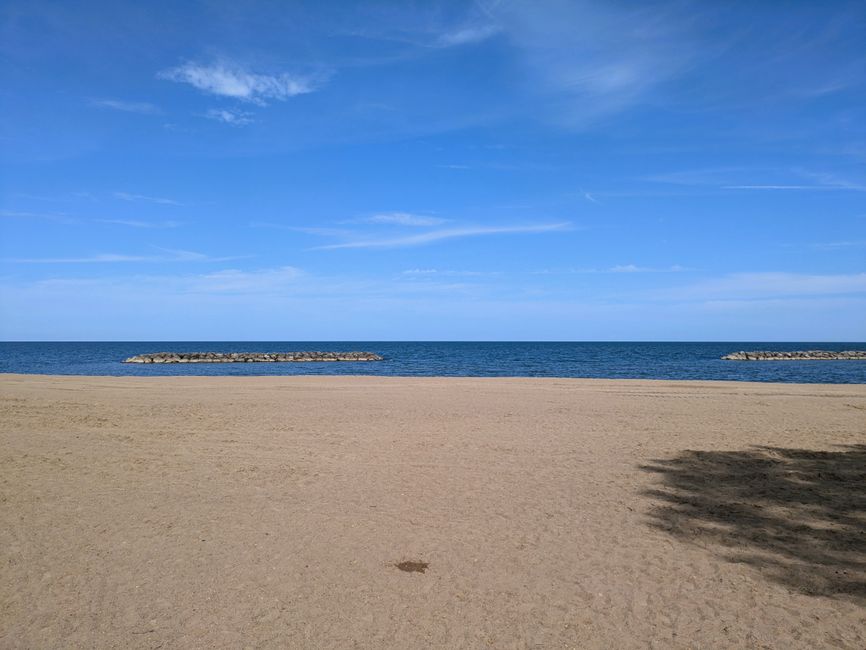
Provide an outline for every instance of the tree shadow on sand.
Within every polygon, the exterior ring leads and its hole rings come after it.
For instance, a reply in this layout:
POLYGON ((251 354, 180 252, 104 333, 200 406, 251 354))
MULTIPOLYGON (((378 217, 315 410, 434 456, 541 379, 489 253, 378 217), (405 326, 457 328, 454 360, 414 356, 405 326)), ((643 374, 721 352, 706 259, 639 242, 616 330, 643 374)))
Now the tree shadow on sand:
POLYGON ((757 446, 743 451, 685 451, 672 459, 656 461, 641 468, 661 475, 662 486, 643 493, 657 501, 650 511, 651 525, 684 540, 721 551, 728 560, 752 565, 768 578, 803 593, 866 601, 866 445, 843 446, 839 451, 816 451, 757 446))

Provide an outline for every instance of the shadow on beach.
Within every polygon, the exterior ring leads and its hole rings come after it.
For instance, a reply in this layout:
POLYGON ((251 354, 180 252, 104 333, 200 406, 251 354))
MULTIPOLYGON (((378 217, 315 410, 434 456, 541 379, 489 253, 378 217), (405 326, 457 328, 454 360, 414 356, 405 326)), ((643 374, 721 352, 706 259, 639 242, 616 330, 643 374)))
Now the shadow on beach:
POLYGON ((663 485, 643 493, 656 501, 649 512, 652 526, 683 540, 719 550, 728 560, 752 565, 768 578, 803 593, 865 601, 866 597, 866 445, 842 446, 839 451, 817 451, 769 447, 757 447, 742 451, 685 451, 672 459, 655 461, 641 469, 659 474, 663 485))

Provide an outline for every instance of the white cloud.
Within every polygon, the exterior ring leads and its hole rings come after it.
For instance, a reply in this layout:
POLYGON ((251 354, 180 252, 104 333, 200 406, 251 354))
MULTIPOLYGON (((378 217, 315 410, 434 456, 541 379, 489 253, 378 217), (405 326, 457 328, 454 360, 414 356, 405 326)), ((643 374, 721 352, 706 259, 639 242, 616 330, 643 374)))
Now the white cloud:
POLYGON ((352 220, 352 222, 361 223, 393 225, 420 227, 439 225, 447 221, 441 218, 429 216, 419 215, 403 212, 391 212, 389 213, 382 213, 367 217, 352 220))
POLYGON ((118 199, 131 202, 140 201, 148 202, 165 205, 181 206, 183 204, 175 200, 166 198, 149 196, 124 192, 114 192, 113 196, 118 199))
POLYGON ((111 109, 119 111, 143 114, 150 114, 155 115, 163 113, 156 105, 146 102, 138 102, 110 99, 94 99, 89 102, 94 107, 111 109))
POLYGON ((318 86, 312 78, 284 73, 273 75, 259 74, 248 71, 236 64, 228 62, 218 62, 211 65, 192 62, 188 62, 174 68, 160 72, 157 77, 180 83, 186 83, 206 93, 262 104, 267 100, 277 100, 282 101, 295 96, 313 92, 318 86))
POLYGON ((210 109, 202 115, 207 118, 234 126, 241 126, 250 124, 255 121, 252 117, 251 113, 244 111, 228 109, 210 109))
POLYGON ((346 242, 316 247, 322 250, 368 248, 388 248, 418 246, 448 239, 484 236, 503 234, 540 233, 567 230, 571 225, 565 221, 561 223, 543 224, 520 226, 489 226, 467 227, 435 230, 408 236, 389 238, 370 239, 346 242))

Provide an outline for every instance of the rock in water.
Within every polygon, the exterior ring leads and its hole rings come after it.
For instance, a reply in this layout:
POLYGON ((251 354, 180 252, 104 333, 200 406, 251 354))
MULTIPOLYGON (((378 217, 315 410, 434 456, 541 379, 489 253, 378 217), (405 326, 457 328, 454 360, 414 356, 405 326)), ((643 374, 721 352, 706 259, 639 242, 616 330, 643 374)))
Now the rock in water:
POLYGON ((821 350, 809 350, 805 351, 739 351, 720 357, 724 360, 747 361, 788 360, 866 360, 866 350, 831 351, 821 350))

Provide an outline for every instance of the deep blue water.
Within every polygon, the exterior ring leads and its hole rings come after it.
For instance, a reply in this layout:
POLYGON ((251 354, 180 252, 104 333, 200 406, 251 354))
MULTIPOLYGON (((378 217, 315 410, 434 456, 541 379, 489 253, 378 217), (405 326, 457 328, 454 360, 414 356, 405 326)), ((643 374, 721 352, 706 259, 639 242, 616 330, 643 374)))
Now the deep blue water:
POLYGON ((721 361, 722 355, 739 350, 866 349, 866 343, 791 342, 787 343, 738 342, 734 343, 573 342, 331 342, 190 342, 0 343, 0 373, 142 376, 198 375, 342 375, 353 374, 407 376, 512 376, 727 380, 810 383, 866 383, 866 361, 795 361, 749 362, 721 361), (298 350, 359 350, 379 353, 385 360, 380 362, 190 364, 121 364, 122 360, 135 354, 166 351, 293 351, 298 350))

